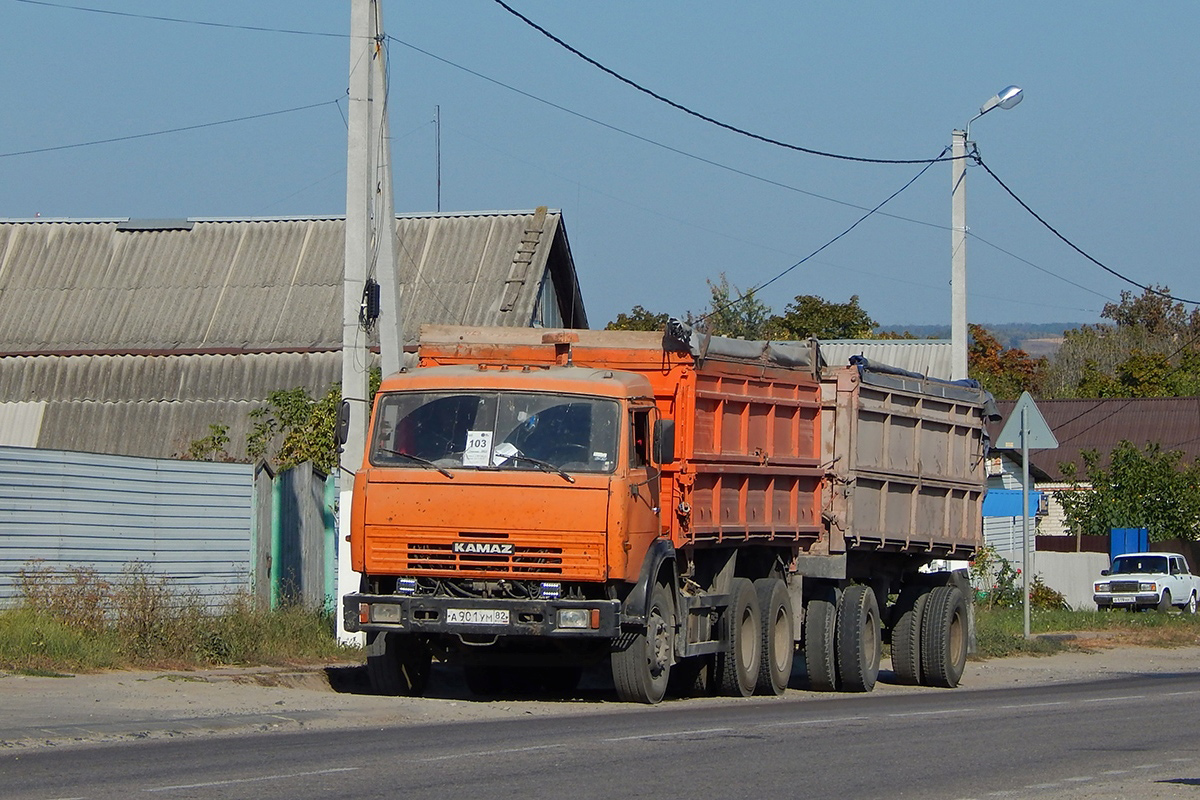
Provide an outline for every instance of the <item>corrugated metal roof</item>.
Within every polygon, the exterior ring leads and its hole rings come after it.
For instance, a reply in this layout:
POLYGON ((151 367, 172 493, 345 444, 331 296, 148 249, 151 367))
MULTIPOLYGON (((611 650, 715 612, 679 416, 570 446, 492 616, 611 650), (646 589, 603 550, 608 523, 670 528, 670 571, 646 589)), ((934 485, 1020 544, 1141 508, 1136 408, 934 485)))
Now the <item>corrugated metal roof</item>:
POLYGON ((341 352, 224 355, 11 357, 0 359, 0 396, 21 402, 0 402, 0 444, 152 457, 170 457, 185 453, 192 441, 209 435, 209 425, 227 425, 230 433, 229 456, 245 460, 245 439, 251 428, 248 412, 262 406, 270 391, 303 387, 318 398, 341 376, 341 352))
MULTIPOLYGON (((1140 448, 1149 443, 1158 443, 1164 451, 1181 450, 1189 463, 1200 457, 1200 397, 1174 397, 1168 398, 1037 400, 1037 406, 1060 444, 1056 450, 1036 450, 1030 452, 1030 465, 1048 480, 1061 481, 1065 478, 1058 465, 1066 461, 1076 464, 1082 477, 1082 451, 1096 449, 1104 458, 1121 440, 1128 440, 1140 448)), ((1014 400, 997 403, 1003 419, 988 427, 993 436, 999 434, 1015 404, 1014 400)))
MULTIPOLYGON (((121 221, 0 221, 0 353, 89 353, 252 351, 341 347, 344 220, 336 218, 190 221, 191 229, 120 229, 121 221)), ((537 298, 548 275, 561 295, 560 304, 576 311, 571 327, 587 327, 560 213, 547 211, 526 266, 515 264, 528 230, 543 218, 534 211, 451 215, 404 215, 397 218, 397 270, 403 290, 406 341, 415 342, 420 323, 533 325, 537 298), (500 311, 507 284, 515 299, 510 310, 500 311)))
POLYGON ((947 340, 872 340, 820 340, 820 350, 825 363, 831 366, 843 366, 848 363, 851 356, 860 355, 872 362, 884 364, 924 375, 928 377, 949 380, 951 376, 951 342, 947 340))
MULTIPOLYGON (((317 397, 341 377, 344 219, 337 217, 251 219, 191 219, 186 227, 178 222, 129 224, 124 220, 0 220, 0 443, 89 452, 158 457, 177 456, 215 424, 229 426, 229 455, 244 459, 249 410, 260 407, 268 392, 301 386, 317 397)), ((421 323, 526 326, 540 323, 540 294, 551 286, 568 327, 588 326, 560 213, 544 210, 466 214, 404 215, 397 218, 397 263, 403 295, 406 339, 415 343, 421 323)))

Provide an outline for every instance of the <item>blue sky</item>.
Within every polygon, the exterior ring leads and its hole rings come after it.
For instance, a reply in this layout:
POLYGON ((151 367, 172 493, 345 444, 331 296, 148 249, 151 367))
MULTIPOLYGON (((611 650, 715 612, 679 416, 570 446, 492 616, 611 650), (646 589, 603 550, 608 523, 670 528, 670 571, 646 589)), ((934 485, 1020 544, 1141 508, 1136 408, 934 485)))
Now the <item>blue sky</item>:
MULTIPOLYGON (((591 57, 662 95, 735 126, 809 148, 874 158, 932 159, 990 96, 1009 83, 1024 87, 1024 103, 975 121, 971 134, 992 171, 1059 231, 1107 266, 1141 284, 1166 284, 1178 297, 1200 299, 1198 147, 1187 138, 1198 127, 1194 43, 1200 8, 1195 2, 950 2, 742 3, 511 0, 511 5, 591 57)), ((709 300, 705 281, 724 273, 735 287, 751 288, 786 270, 849 227, 864 212, 822 197, 870 209, 915 176, 921 165, 875 165, 825 159, 756 142, 697 120, 633 90, 554 44, 490 0, 384 1, 384 18, 391 42, 391 118, 397 211, 425 212, 436 208, 434 106, 440 106, 442 211, 562 208, 591 321, 597 327, 636 304, 676 314, 700 310, 709 300), (629 133, 618 132, 546 104, 556 104, 629 133), (472 71, 542 99, 543 103, 484 79, 472 71)), ((10 0, 4 0, 1 39, 0 216, 18 218, 277 216, 345 213, 345 129, 342 114, 347 81, 349 2, 319 1, 62 0, 64 4, 227 24, 325 32, 335 36, 303 36, 130 18, 10 0), (262 114, 312 104, 316 108, 167 135, 39 153, 18 153, 262 114)), ((949 323, 950 165, 936 164, 882 210, 906 219, 877 215, 761 292, 777 313, 797 294, 814 294, 839 303, 856 294, 869 314, 885 325, 949 323)), ((972 322, 1091 322, 1124 289, 1141 293, 1073 252, 1027 214, 978 166, 968 172, 968 313, 972 322)))

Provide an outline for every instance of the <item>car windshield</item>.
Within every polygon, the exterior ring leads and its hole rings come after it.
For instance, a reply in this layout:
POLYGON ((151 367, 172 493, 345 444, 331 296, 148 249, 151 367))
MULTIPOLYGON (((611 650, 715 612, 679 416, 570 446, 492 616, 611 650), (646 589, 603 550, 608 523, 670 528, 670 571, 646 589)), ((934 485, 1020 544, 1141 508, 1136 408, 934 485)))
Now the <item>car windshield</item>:
POLYGON ((418 469, 434 467, 444 469, 462 468, 544 470, 548 467, 569 472, 611 472, 616 465, 619 407, 615 400, 568 395, 508 392, 394 392, 378 397, 369 461, 374 465, 418 469))
POLYGON ((1167 558, 1162 556, 1121 556, 1114 559, 1110 574, 1163 574, 1167 572, 1167 558))

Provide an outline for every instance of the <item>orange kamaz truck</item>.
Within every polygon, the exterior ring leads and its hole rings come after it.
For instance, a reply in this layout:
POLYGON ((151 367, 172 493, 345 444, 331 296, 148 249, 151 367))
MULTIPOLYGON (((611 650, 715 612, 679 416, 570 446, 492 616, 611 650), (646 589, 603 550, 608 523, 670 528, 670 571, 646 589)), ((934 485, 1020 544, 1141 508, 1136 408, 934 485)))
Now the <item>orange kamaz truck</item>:
POLYGON ((432 659, 462 666, 471 691, 491 694, 515 678, 559 692, 573 691, 585 666, 608 660, 621 699, 654 704, 672 693, 781 694, 788 685, 797 648, 802 648, 812 689, 868 692, 876 684, 883 641, 890 641, 894 672, 904 682, 953 687, 962 676, 971 636, 970 592, 962 572, 936 571, 929 565, 971 558, 981 541, 988 395, 976 386, 934 380, 865 361, 826 366, 817 343, 752 342, 704 336, 674 321, 664 333, 425 326, 420 334, 419 365, 386 377, 375 399, 365 459, 354 485, 350 538, 353 568, 362 575, 360 590, 343 598, 345 627, 367 633, 368 674, 376 692, 419 695, 426 685, 432 659))

